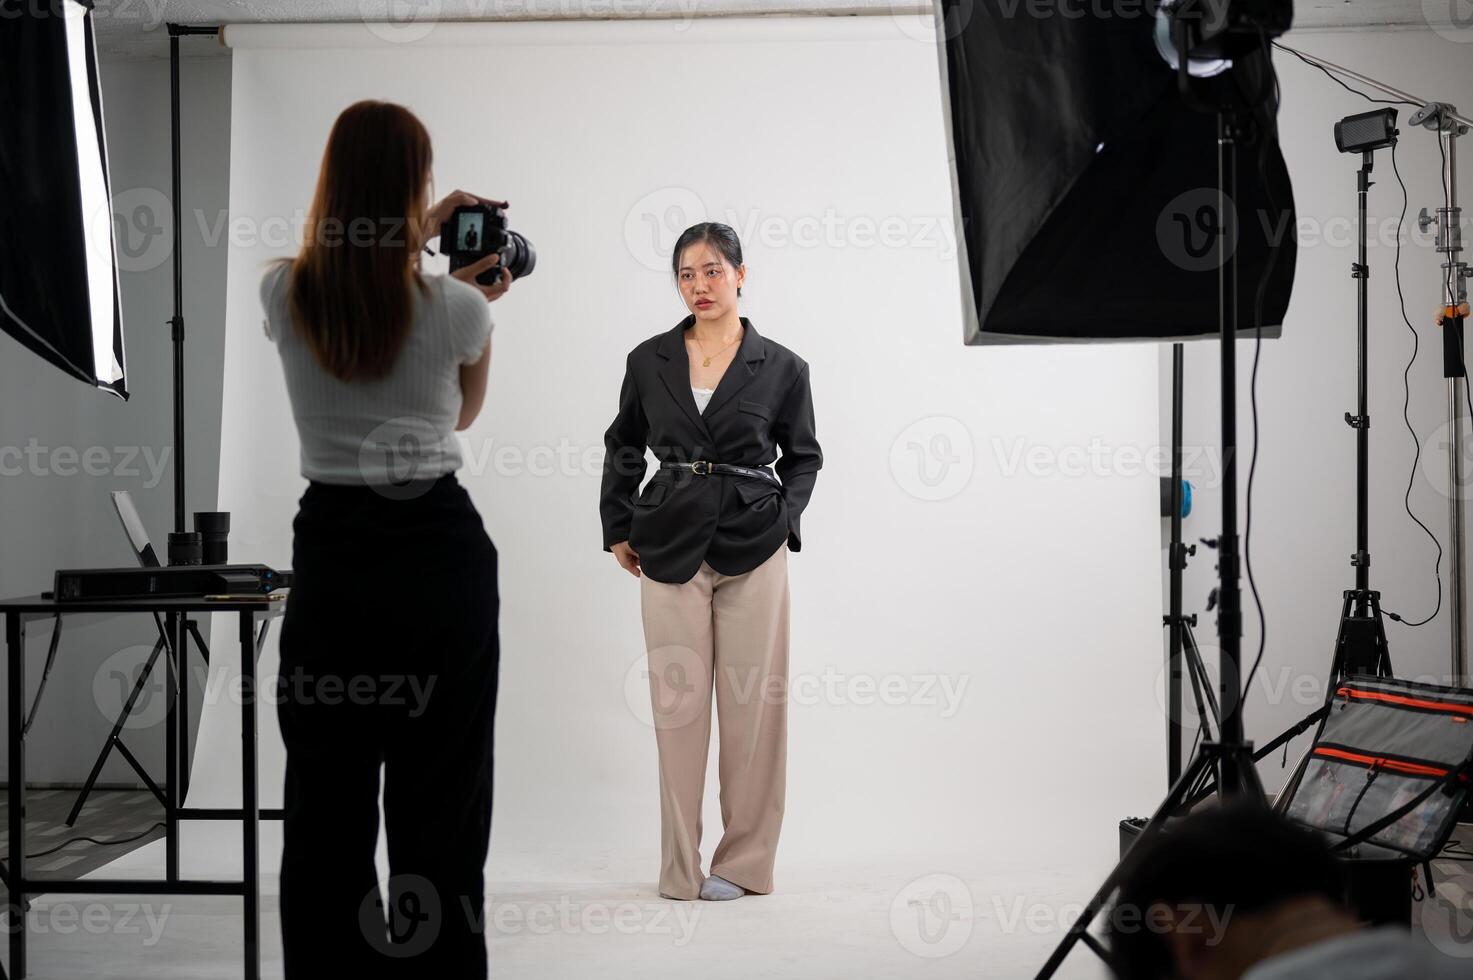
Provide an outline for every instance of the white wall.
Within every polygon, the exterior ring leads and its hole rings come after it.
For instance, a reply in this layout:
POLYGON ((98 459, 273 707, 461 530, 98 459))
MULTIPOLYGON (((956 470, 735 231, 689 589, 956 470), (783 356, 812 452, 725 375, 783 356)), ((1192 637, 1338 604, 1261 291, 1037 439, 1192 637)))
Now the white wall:
MULTIPOLYGON (((658 801, 636 584, 602 551, 596 510, 602 433, 611 418, 626 351, 684 315, 665 264, 675 233, 702 217, 728 219, 744 234, 750 275, 742 309, 762 331, 810 360, 826 464, 804 521, 805 551, 793 557, 793 675, 805 699, 793 706, 785 854, 849 860, 869 850, 1108 856, 1116 817, 1149 807, 1164 754, 1151 682, 1158 671, 1156 485, 1151 476, 1030 474, 1015 453, 1060 454, 1096 441, 1143 450, 1156 441, 1156 362, 1153 348, 963 350, 955 266, 943 233, 950 211, 936 51, 926 28, 912 20, 849 20, 493 26, 435 31, 434 48, 310 31, 273 34, 295 48, 235 48, 232 216, 256 224, 307 205, 327 129, 340 108, 364 96, 402 100, 424 117, 436 142, 437 184, 508 197, 515 224, 539 246, 539 270, 493 308, 498 322, 488 406, 468 436, 466 482, 502 555, 502 664, 494 854, 604 845, 658 853, 658 801), (490 69, 519 83, 497 98, 447 84, 490 69), (875 240, 886 219, 900 222, 896 241, 875 240), (535 469, 566 446, 572 462, 535 469), (870 684, 902 703, 880 704, 870 684)), ((221 501, 238 515, 238 542, 262 560, 286 563, 297 495, 296 444, 274 351, 262 336, 256 292, 261 260, 288 247, 238 247, 231 253, 221 501)), ((235 714, 227 709, 206 720, 220 753, 196 770, 195 804, 234 798, 235 714)), ((269 710, 264 714, 265 801, 279 796, 279 751, 269 710)), ((720 827, 712 791, 707 827, 720 827)))
MULTIPOLYGON (((1268 650, 1245 704, 1247 732, 1262 745, 1317 706, 1323 697, 1344 590, 1355 586, 1350 557, 1355 548, 1355 435, 1342 418, 1356 409, 1356 293, 1349 266, 1355 260, 1357 156, 1336 152, 1332 124, 1344 116, 1375 108, 1295 58, 1278 51, 1275 60, 1282 84, 1281 137, 1294 187, 1300 227, 1299 267, 1282 339, 1264 343, 1259 382, 1261 445, 1254 500, 1253 559, 1268 620, 1268 650)), ((1402 420, 1402 374, 1412 350, 1411 336, 1400 315, 1394 277, 1394 230, 1403 199, 1387 151, 1378 151, 1369 200, 1370 539, 1372 588, 1382 590, 1384 607, 1418 620, 1430 614, 1435 603, 1434 546, 1402 510, 1416 447, 1402 420)), ((1402 135, 1396 158, 1410 195, 1401 266, 1408 315, 1421 337, 1421 351, 1411 374, 1410 422, 1422 444, 1422 464, 1412 484, 1411 507, 1447 546, 1446 452, 1436 431, 1448 420, 1439 334, 1431 319, 1439 301, 1440 258, 1414 224, 1418 209, 1441 204, 1439 150, 1431 132, 1406 126, 1412 107, 1398 107, 1402 135)), ((1466 112, 1473 100, 1473 46, 1433 32, 1293 33, 1285 42, 1426 98, 1453 102, 1466 112)), ((1393 664, 1397 675, 1449 683, 1449 625, 1446 600, 1439 618, 1417 630, 1387 621, 1393 664)), ((1188 345, 1186 445, 1218 446, 1218 353, 1215 342, 1188 345)), ((1221 493, 1206 472, 1197 478, 1197 507, 1187 522, 1187 540, 1218 534, 1221 493)), ((1187 612, 1201 611, 1215 581, 1214 554, 1203 549, 1192 562, 1185 581, 1187 612)), ((1241 482, 1245 487, 1251 432, 1248 398, 1252 343, 1239 343, 1241 482)), ((1258 649, 1259 629, 1245 580, 1245 668, 1258 649)), ((1206 615, 1197 630, 1203 646, 1217 646, 1213 614, 1206 615)), ((1278 755, 1261 770, 1270 788, 1282 784, 1278 755)), ((1161 348, 1162 383, 1169 387, 1169 348, 1161 348)), ((1303 735, 1290 748, 1290 765, 1308 741, 1303 735)), ((1169 438, 1169 416, 1162 415, 1163 439, 1169 438)), ((1459 170, 1467 186, 1467 154, 1459 170)))
MULTIPOLYGON (((50 588, 56 568, 125 565, 134 561, 108 499, 108 491, 130 489, 162 555, 173 520, 171 286, 169 62, 155 59, 100 63, 114 213, 117 217, 120 276, 131 399, 126 403, 78 383, 41 361, 6 335, 0 335, 0 549, 0 596, 33 595, 50 588)), ((225 239, 203 235, 196 214, 207 216, 207 231, 228 205, 230 80, 228 59, 186 57, 182 73, 184 252, 186 347, 187 504, 190 511, 215 508, 218 471, 221 360, 224 338, 225 239)), ((157 633, 148 618, 68 617, 55 668, 28 744, 28 780, 78 785, 87 777, 125 694, 157 633)), ((124 741, 160 781, 164 755, 161 670, 124 741)), ((39 623, 29 631, 28 699, 38 686, 51 628, 39 623)), ((116 752, 100 777, 104 783, 142 785, 116 752)))

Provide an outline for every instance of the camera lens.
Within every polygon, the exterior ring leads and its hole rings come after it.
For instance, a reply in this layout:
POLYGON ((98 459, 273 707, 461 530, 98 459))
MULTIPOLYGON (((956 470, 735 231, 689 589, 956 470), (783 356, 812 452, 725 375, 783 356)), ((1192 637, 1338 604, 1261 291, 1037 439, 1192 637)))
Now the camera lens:
POLYGON ((194 517, 195 530, 201 535, 203 563, 207 565, 227 564, 228 559, 228 535, 230 524, 230 514, 226 512, 195 512, 194 517))
POLYGON ((202 544, 200 532, 187 531, 185 532, 170 532, 168 536, 168 565, 173 566, 202 564, 202 544))
POLYGON ((531 243, 521 234, 509 229, 506 231, 507 243, 504 255, 504 262, 514 279, 519 279, 531 274, 536 265, 536 253, 531 243))

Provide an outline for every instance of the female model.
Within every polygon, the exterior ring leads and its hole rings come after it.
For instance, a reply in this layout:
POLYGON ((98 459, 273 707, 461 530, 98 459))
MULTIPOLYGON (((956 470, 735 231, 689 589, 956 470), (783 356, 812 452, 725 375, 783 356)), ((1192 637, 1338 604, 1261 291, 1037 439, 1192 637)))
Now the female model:
POLYGON ((784 807, 789 620, 787 552, 800 550, 799 518, 809 499, 823 458, 815 434, 808 365, 792 351, 760 335, 737 308, 745 272, 739 239, 728 225, 704 222, 686 230, 676 243, 671 265, 689 315, 671 329, 642 342, 628 356, 617 415, 607 432, 600 508, 605 549, 641 581, 642 616, 648 654, 660 771, 662 846, 659 892, 666 898, 722 900, 772 892, 775 855, 784 807), (720 729, 720 798, 724 832, 705 877, 700 857, 702 795, 709 742, 713 682, 720 729), (662 464, 639 496, 647 446, 662 464))
POLYGON ((260 286, 268 333, 278 348, 300 441, 300 471, 309 481, 293 525, 293 583, 282 627, 279 719, 287 755, 280 906, 286 978, 383 976, 394 963, 407 977, 484 978, 483 875, 491 816, 493 725, 499 659, 497 553, 455 471, 462 463, 454 432, 472 424, 487 389, 491 325, 487 304, 507 291, 510 274, 483 288, 474 277, 498 261, 494 255, 447 278, 419 272, 420 250, 456 206, 479 200, 458 192, 428 211, 432 145, 422 123, 404 107, 378 102, 359 102, 342 112, 328 138, 302 252, 269 270, 260 286), (381 769, 390 871, 387 922, 375 868, 381 769))

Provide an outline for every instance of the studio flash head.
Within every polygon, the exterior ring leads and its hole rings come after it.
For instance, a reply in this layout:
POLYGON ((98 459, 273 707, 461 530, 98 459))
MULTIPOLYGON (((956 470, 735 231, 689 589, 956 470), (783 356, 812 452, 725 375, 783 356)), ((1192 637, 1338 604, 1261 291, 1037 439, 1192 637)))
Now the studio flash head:
MULTIPOLYGON (((501 254, 500 266, 509 270, 513 279, 522 279, 535 269, 536 253, 530 242, 521 234, 509 229, 504 209, 495 205, 469 205, 457 207, 440 231, 441 251, 449 257, 452 272, 481 260, 493 253, 501 254)), ((484 285, 494 285, 500 277, 499 267, 478 274, 477 281, 484 285)))
POLYGON ((1343 153, 1361 153, 1387 147, 1395 143, 1398 133, 1396 126, 1397 111, 1393 108, 1385 108, 1348 116, 1336 122, 1334 126, 1334 138, 1338 150, 1343 153))

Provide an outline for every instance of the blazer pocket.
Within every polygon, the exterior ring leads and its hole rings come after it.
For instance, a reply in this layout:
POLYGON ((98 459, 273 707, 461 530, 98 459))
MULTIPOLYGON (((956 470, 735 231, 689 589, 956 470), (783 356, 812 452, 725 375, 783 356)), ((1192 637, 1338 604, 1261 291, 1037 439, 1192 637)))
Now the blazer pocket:
POLYGON ((741 399, 738 403, 738 407, 740 411, 756 415, 766 420, 771 420, 772 416, 771 410, 767 405, 751 400, 741 399))
POLYGON ((635 502, 636 507, 654 507, 663 502, 669 490, 669 484, 663 481, 652 481, 645 489, 641 495, 635 502))
POLYGON ((767 496, 781 494, 782 489, 779 485, 762 478, 744 478, 736 478, 736 492, 743 503, 749 505, 767 496))

